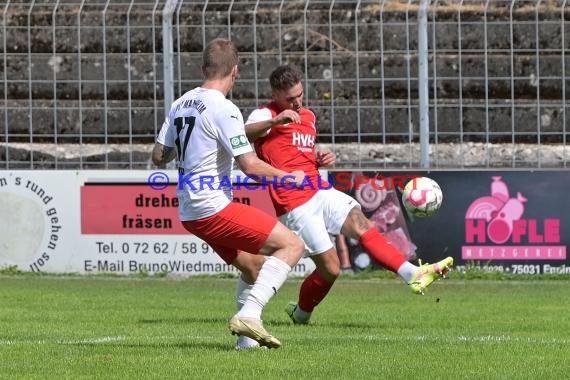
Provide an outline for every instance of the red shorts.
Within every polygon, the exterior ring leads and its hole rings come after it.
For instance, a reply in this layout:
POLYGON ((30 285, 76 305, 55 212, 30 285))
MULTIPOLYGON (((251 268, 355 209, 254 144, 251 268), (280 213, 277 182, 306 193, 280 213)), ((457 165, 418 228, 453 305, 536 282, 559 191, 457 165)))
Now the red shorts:
POLYGON ((277 223, 277 219, 262 211, 254 207, 235 202, 232 202, 221 211, 211 216, 196 220, 184 221, 182 223, 186 230, 197 236, 210 245, 227 264, 231 264, 237 256, 239 251, 244 251, 257 254, 262 247, 277 223))

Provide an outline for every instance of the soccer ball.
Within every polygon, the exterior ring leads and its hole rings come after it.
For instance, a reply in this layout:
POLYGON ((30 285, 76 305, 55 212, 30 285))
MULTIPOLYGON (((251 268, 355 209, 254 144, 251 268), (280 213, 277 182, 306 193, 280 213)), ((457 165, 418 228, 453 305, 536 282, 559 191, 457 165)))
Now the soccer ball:
POLYGON ((437 182, 430 178, 426 177, 421 177, 410 180, 405 186, 402 195, 402 201, 403 205, 408 212, 414 216, 421 218, 433 216, 440 209, 443 199, 443 195, 440 187, 437 182))

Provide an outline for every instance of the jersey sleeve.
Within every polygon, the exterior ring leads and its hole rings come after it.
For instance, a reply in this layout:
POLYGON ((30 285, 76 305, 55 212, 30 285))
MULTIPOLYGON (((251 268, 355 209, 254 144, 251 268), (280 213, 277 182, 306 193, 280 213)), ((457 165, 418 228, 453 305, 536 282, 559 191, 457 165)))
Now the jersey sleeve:
POLYGON ((217 124, 219 127, 219 141, 230 154, 234 157, 245 153, 252 152, 253 150, 246 136, 244 126, 243 117, 237 106, 233 105, 222 110, 217 115, 217 124))
MULTIPOLYGON (((249 124, 266 121, 272 119, 272 115, 270 110, 267 108, 258 108, 251 112, 245 124, 246 126, 249 124)), ((261 137, 265 136, 270 133, 271 128, 270 128, 265 131, 265 132, 261 134, 261 137)))
POLYGON ((245 124, 246 125, 250 124, 264 121, 269 120, 272 118, 271 111, 267 108, 263 108, 259 109, 259 108, 251 112, 245 124))
POLYGON ((156 139, 156 142, 169 147, 175 147, 175 128, 171 127, 170 120, 167 116, 162 126, 156 139))

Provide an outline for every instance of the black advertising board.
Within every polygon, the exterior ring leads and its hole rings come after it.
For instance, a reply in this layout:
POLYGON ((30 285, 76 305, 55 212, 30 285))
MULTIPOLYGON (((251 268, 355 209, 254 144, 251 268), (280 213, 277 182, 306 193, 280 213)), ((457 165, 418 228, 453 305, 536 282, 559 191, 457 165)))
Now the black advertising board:
MULTIPOLYGON (((570 263, 567 257, 567 248, 570 244, 570 210, 568 190, 570 186, 570 171, 554 170, 535 171, 509 170, 428 171, 329 172, 329 177, 336 188, 349 194, 364 204, 363 210, 384 234, 390 235, 394 229, 400 231, 399 237, 407 236, 408 242, 394 241, 411 260, 419 258, 427 262, 433 262, 447 256, 455 258, 455 268, 460 269, 466 265, 477 265, 491 270, 523 274, 560 273, 570 274, 570 263), (436 215, 426 218, 412 218, 401 206, 401 185, 415 176, 427 176, 438 182, 443 192, 443 204, 436 215), (410 247, 416 247, 415 252, 410 252, 410 247)), ((357 267, 366 267, 359 245, 351 241, 351 258, 357 267)))

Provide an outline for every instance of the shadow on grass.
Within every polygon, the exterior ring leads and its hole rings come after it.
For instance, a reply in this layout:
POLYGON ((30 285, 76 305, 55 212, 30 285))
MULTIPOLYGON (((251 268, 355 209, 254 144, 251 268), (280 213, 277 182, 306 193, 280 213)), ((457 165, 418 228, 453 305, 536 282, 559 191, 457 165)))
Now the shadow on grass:
MULTIPOLYGON (((377 323, 363 321, 353 322, 337 322, 324 320, 320 321, 312 322, 307 325, 295 325, 289 320, 266 319, 264 322, 265 327, 276 326, 288 326, 298 328, 317 328, 322 327, 344 329, 376 329, 379 327, 377 323)), ((192 317, 187 317, 185 318, 177 318, 167 319, 163 318, 151 319, 140 319, 137 323, 144 324, 173 324, 177 325, 194 324, 220 324, 224 325, 228 323, 229 318, 214 318, 192 317)))
POLYGON ((226 318, 214 318, 192 317, 188 317, 184 318, 168 318, 145 319, 139 319, 137 323, 144 324, 213 324, 228 323, 230 317, 226 318))
POLYGON ((376 323, 367 323, 366 321, 356 322, 348 322, 320 321, 313 321, 306 325, 300 324, 294 324, 290 321, 277 320, 267 319, 269 320, 264 320, 264 324, 266 327, 271 326, 289 326, 295 328, 315 328, 324 327, 328 328, 349 329, 376 329, 380 326, 376 323))

